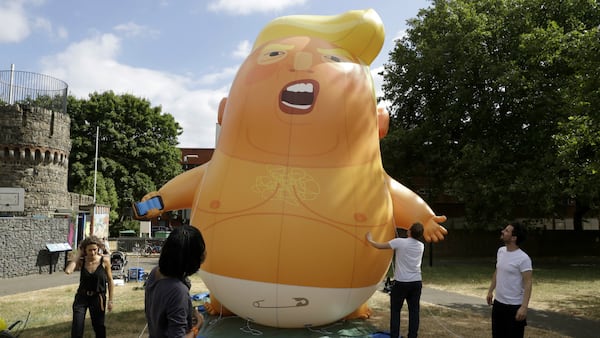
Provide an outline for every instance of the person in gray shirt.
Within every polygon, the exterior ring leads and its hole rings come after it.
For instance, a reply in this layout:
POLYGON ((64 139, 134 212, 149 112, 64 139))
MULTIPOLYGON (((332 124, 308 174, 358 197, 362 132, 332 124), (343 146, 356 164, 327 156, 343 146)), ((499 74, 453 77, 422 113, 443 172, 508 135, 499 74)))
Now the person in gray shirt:
POLYGON ((205 258, 205 243, 199 230, 193 226, 181 225, 172 231, 162 247, 158 266, 151 271, 146 282, 145 291, 145 314, 148 326, 149 338, 155 338, 196 337, 197 333, 203 322, 203 317, 193 308, 189 292, 191 285, 188 277, 198 271, 205 258))

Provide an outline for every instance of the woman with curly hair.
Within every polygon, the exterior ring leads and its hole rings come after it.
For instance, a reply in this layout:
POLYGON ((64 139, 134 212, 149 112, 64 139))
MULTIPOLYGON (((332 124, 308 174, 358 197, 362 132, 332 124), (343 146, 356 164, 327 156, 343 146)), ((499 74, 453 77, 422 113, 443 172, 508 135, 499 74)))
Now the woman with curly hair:
POLYGON ((65 274, 70 274, 76 270, 81 270, 79 286, 75 295, 73 305, 73 317, 71 333, 71 337, 83 337, 86 311, 89 310, 93 328, 97 338, 106 337, 105 316, 106 310, 111 311, 113 306, 114 285, 113 283, 110 260, 108 256, 103 256, 100 250, 104 245, 103 241, 96 236, 89 236, 80 243, 78 253, 67 265, 65 269, 65 274), (108 289, 108 301, 106 294, 108 289))

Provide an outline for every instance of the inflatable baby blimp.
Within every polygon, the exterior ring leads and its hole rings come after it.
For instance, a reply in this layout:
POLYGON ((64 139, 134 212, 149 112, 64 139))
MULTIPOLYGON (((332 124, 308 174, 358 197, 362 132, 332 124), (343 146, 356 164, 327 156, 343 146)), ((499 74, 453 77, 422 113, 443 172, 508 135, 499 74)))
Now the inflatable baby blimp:
POLYGON ((384 173, 378 140, 386 134, 389 120, 386 111, 378 110, 369 65, 380 51, 384 38, 384 29, 379 16, 372 10, 356 10, 333 16, 288 16, 275 19, 260 32, 250 54, 240 67, 229 94, 220 104, 218 118, 221 129, 219 139, 211 160, 174 178, 157 191, 145 195, 137 209, 138 217, 153 218, 165 211, 190 208, 190 223, 200 229, 207 244, 207 255, 199 273, 211 293, 210 311, 225 313, 229 311, 247 320, 268 326, 290 328, 325 325, 341 319, 368 316, 369 310, 364 304, 373 294, 389 267, 393 251, 373 249, 365 239, 365 233, 371 232, 375 240, 386 241, 395 237, 395 227, 409 228, 415 221, 425 225, 425 236, 428 241, 442 240, 447 231, 438 223, 445 222, 445 216, 437 216, 421 198, 384 173))

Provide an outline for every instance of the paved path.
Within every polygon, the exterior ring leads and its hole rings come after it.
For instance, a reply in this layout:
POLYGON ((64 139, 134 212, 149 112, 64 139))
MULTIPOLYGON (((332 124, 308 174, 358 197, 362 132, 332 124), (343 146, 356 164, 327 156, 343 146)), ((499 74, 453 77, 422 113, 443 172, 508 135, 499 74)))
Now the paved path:
MULTIPOLYGON (((600 321, 594 321, 565 315, 555 312, 532 309, 528 310, 528 326, 553 331, 568 337, 585 338, 592 338, 599 337, 600 329, 600 321)), ((51 274, 38 274, 27 276, 4 279, 0 279, 0 297, 25 292, 78 283, 79 274, 66 275, 61 270, 51 274)), ((486 303, 485 299, 424 287, 421 301, 435 304, 462 311, 470 311, 487 316, 491 316, 491 309, 486 303)), ((158 263, 158 257, 138 257, 129 255, 129 262, 125 268, 138 267, 142 268, 147 272, 158 263)))
MULTIPOLYGON (((566 315, 555 312, 549 311, 538 310, 530 308, 527 315, 527 322, 529 326, 551 331, 570 337, 583 338, 593 338, 600 337, 600 321, 595 321, 566 315)), ((443 306, 454 309, 464 311, 472 311, 487 316, 491 316, 491 307, 487 305, 485 298, 474 297, 456 293, 443 291, 424 287, 421 299, 422 301, 443 306)))
MULTIPOLYGON (((68 275, 61 270, 62 266, 58 266, 57 271, 50 274, 36 274, 27 276, 4 279, 0 279, 0 297, 20 293, 29 292, 54 287, 72 284, 78 284, 80 275, 78 272, 68 275)), ((127 255, 128 263, 125 267, 126 270, 130 268, 138 267, 144 269, 144 272, 149 272, 152 268, 158 264, 158 256, 146 257, 140 257, 133 255, 127 255)))

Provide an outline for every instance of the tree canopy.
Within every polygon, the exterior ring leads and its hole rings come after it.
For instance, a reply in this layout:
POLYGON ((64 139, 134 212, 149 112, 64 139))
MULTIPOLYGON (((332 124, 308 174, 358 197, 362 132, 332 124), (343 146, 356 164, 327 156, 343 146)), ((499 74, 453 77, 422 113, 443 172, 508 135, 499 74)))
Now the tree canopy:
POLYGON ((384 70, 384 97, 391 105, 391 132, 382 142, 384 164, 388 172, 410 186, 425 182, 431 198, 446 193, 457 198, 464 203, 468 225, 479 226, 510 219, 525 214, 529 217, 546 217, 563 216, 568 197, 576 200, 580 212, 597 209, 600 193, 599 156, 595 148, 600 139, 598 104, 599 96, 600 9, 597 0, 546 1, 542 0, 434 0, 429 8, 421 10, 417 18, 410 20, 406 36, 397 41, 384 70))
POLYGON ((71 118, 71 132, 72 146, 69 163, 69 191, 92 194, 95 162, 97 127, 99 132, 97 170, 98 174, 97 188, 97 203, 110 205, 111 209, 118 212, 120 222, 130 213, 131 202, 138 200, 149 191, 153 191, 181 172, 180 157, 177 138, 183 131, 172 115, 162 112, 161 107, 152 107, 149 101, 128 94, 116 95, 111 91, 102 93, 91 93, 87 99, 78 99, 68 96, 68 111, 71 118), (115 206, 115 195, 118 199, 115 206))

